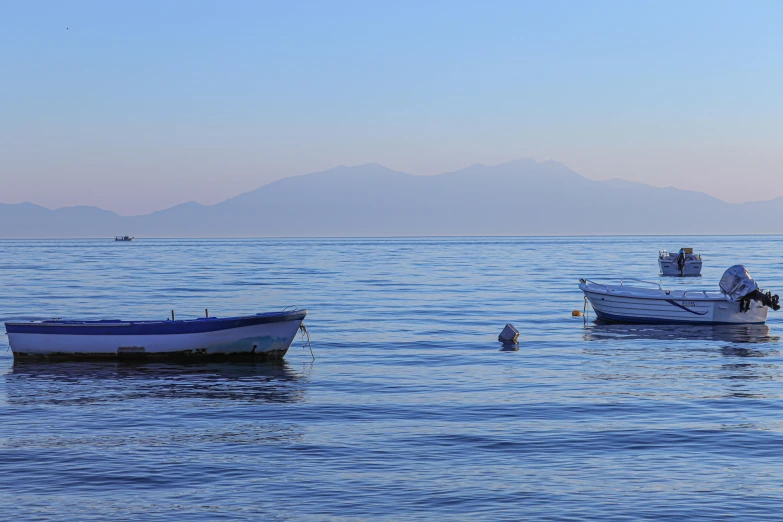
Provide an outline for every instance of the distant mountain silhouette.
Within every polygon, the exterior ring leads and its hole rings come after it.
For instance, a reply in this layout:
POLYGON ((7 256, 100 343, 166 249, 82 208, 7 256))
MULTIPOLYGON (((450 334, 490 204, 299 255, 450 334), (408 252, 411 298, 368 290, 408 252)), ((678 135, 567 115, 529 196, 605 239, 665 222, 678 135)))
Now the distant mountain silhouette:
POLYGON ((698 234, 783 233, 779 218, 783 205, 783 198, 758 203, 730 204, 705 194, 673 188, 659 188, 622 180, 590 181, 557 162, 523 159, 493 166, 477 164, 457 171, 431 176, 414 176, 373 164, 349 167, 341 166, 322 172, 285 178, 209 207, 193 202, 145 215, 126 217, 94 207, 73 207, 51 210, 29 203, 0 205, 0 238, 66 237, 109 237, 120 234, 149 237, 341 236, 524 235, 637 234, 698 234))

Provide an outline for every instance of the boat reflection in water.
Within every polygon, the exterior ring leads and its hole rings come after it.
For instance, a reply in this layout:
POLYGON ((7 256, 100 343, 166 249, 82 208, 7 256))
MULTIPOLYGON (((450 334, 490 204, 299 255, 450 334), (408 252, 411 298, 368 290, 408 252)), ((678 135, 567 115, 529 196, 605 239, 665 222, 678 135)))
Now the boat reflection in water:
POLYGON ((284 361, 271 361, 260 363, 225 363, 181 364, 114 362, 55 362, 15 361, 10 372, 5 377, 8 402, 28 405, 80 403, 146 399, 217 401, 235 400, 248 402, 285 403, 301 402, 304 398, 307 376, 304 371, 295 371, 284 361))
POLYGON ((589 341, 632 340, 653 340, 672 341, 676 340, 715 341, 733 343, 775 343, 781 340, 779 336, 770 334, 770 327, 764 324, 720 325, 682 325, 628 324, 596 322, 585 326, 584 340, 589 341))

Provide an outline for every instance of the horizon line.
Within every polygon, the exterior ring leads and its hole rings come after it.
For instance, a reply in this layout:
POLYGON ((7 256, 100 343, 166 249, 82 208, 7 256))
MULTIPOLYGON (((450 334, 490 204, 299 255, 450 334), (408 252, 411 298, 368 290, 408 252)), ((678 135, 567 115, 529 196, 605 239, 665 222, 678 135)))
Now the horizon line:
MULTIPOLYGON (((783 237, 783 233, 776 234, 766 233, 690 234, 639 233, 641 234, 604 234, 522 235, 420 235, 358 236, 191 236, 166 236, 134 237, 134 242, 140 240, 247 240, 260 239, 283 240, 323 240, 327 239, 340 240, 349 240, 365 239, 369 240, 390 239, 432 239, 481 238, 504 239, 543 238, 604 238, 627 237, 713 237, 717 238, 734 237, 783 237)), ((83 240, 96 241, 100 240, 113 241, 114 236, 90 236, 80 237, 0 237, 0 241, 54 241, 83 240)))

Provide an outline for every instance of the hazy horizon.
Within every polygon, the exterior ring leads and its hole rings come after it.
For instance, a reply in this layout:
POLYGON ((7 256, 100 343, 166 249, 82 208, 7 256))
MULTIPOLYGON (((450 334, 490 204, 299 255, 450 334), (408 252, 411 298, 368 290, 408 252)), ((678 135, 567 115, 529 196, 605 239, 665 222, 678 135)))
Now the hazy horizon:
POLYGON ((492 165, 524 157, 556 160, 591 180, 619 179, 702 192, 731 203, 769 200, 783 195, 783 152, 778 145, 783 135, 783 36, 779 30, 783 4, 770 1, 745 4, 730 2, 489 2, 363 4, 355 2, 232 3, 228 6, 206 2, 142 2, 122 4, 88 1, 65 5, 5 4, 0 19, 0 40, 7 51, 0 94, 5 101, 0 120, 0 203, 32 202, 51 209, 86 204, 133 216, 191 201, 210 205, 285 177, 374 162, 417 176, 448 172, 476 163, 492 165))

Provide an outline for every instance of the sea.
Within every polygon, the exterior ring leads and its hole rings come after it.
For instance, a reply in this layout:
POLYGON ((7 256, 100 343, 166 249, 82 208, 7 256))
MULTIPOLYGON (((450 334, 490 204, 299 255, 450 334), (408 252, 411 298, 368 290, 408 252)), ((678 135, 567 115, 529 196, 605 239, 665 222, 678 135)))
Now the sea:
POLYGON ((6 335, 0 335, 0 520, 279 520, 705 520, 728 519, 780 520, 783 514, 783 311, 771 313, 766 326, 729 328, 603 325, 571 313, 585 308, 579 278, 607 281, 630 277, 670 287, 716 289, 724 269, 741 262, 762 287, 783 292, 783 236, 690 237, 600 237, 268 239, 143 239, 118 244, 111 240, 0 240, 0 322, 42 319, 166 319, 174 309, 177 318, 236 315, 305 307, 314 357, 298 337, 282 362, 180 364, 94 362, 14 363, 6 335), (705 259, 702 278, 659 278, 657 251, 693 247, 705 259), (508 322, 520 331, 518 346, 503 346, 496 337, 508 322))

